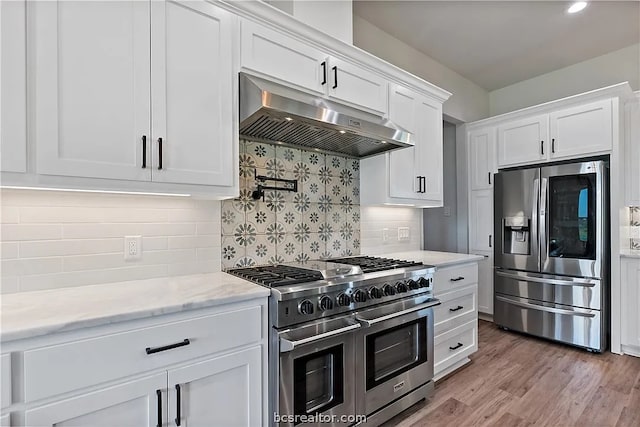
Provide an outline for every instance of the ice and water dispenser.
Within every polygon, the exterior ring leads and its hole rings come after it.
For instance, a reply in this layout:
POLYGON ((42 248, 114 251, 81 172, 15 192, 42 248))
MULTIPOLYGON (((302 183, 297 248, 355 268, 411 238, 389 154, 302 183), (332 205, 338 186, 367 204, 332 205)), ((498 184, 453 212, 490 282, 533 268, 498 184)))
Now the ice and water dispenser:
POLYGON ((503 249, 505 254, 531 255, 530 232, 531 219, 523 216, 519 216, 517 217, 509 217, 503 218, 503 249))

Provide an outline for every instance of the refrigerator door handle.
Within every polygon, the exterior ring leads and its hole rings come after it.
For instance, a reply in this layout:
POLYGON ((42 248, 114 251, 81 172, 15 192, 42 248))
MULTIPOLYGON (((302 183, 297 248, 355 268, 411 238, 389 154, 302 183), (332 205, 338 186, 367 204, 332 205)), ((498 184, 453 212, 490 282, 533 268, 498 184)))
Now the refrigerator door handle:
POLYGON ((594 318, 597 315, 590 310, 573 309, 575 310, 562 309, 524 302, 501 296, 497 295, 496 300, 524 308, 537 310, 551 313, 584 317, 594 318))
POLYGON ((540 262, 539 266, 540 270, 543 270, 548 258, 547 228, 547 224, 546 220, 547 216, 547 196, 548 192, 547 183, 548 182, 547 178, 541 178, 540 192, 539 205, 540 203, 539 214, 539 240, 540 262))
POLYGON ((531 247, 535 252, 532 253, 537 256, 538 268, 540 264, 540 259, 539 254, 540 250, 538 234, 538 224, 539 220, 538 216, 539 210, 539 195, 540 191, 539 178, 535 178, 533 181, 533 198, 532 203, 531 226, 531 244, 534 244, 538 247, 531 247))
POLYGON ((522 276, 517 274, 509 273, 501 271, 496 271, 496 275, 503 277, 516 280, 553 285, 568 286, 588 287, 590 288, 596 286, 596 282, 586 279, 579 279, 575 281, 569 280, 562 280, 546 278, 542 278, 530 276, 522 276))

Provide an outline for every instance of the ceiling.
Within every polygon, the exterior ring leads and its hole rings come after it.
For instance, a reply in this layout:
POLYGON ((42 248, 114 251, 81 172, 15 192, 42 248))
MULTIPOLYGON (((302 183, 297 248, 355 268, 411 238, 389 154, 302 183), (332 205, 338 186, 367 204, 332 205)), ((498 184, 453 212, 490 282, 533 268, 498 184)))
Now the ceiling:
POLYGON ((567 14, 566 9, 572 2, 558 1, 365 1, 355 0, 353 13, 460 74, 489 91, 497 89, 640 42, 640 1, 591 1, 587 8, 577 14, 567 14))

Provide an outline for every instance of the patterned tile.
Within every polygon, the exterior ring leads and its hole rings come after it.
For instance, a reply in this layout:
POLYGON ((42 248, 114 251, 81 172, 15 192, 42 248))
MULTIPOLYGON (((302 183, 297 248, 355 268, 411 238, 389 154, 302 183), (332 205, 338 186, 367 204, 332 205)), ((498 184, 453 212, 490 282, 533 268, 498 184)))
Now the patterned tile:
POLYGON ((355 228, 353 233, 353 237, 346 242, 346 249, 351 251, 351 255, 359 255, 360 253, 361 237, 359 228, 355 228))
POLYGON ((345 242, 334 235, 334 238, 328 242, 327 241, 327 245, 326 252, 330 253, 330 257, 344 256, 343 255, 346 248, 346 242, 345 242))
POLYGON ((282 244, 277 245, 276 251, 278 256, 281 256, 284 261, 282 262, 291 262, 295 261, 296 256, 302 252, 302 244, 297 240, 293 234, 287 234, 282 244))
POLYGON ((303 252, 307 254, 311 259, 316 259, 320 258, 322 253, 326 251, 326 244, 320 237, 319 233, 311 233, 307 242, 303 243, 303 252))
POLYGON ((309 196, 305 193, 298 192, 294 194, 293 199, 293 206, 299 213, 303 215, 307 213, 310 209, 311 205, 311 200, 309 196))
POLYGON ((334 199, 334 203, 338 203, 341 198, 346 195, 346 187, 340 184, 339 181, 335 180, 331 183, 326 186, 326 194, 330 195, 334 199))
POLYGON ((334 176, 338 176, 340 171, 345 168, 347 159, 343 157, 331 155, 326 155, 326 166, 331 168, 333 172, 334 176))
POLYGON ((266 237, 269 243, 273 244, 277 246, 283 243, 286 235, 284 225, 278 222, 275 222, 268 225, 266 229, 266 237))
POLYGON ((223 200, 221 208, 221 217, 222 235, 233 235, 235 228, 240 224, 246 222, 245 215, 246 215, 244 211, 238 209, 234 201, 235 200, 223 200))
POLYGON ((280 223, 284 225, 286 233, 293 233, 296 225, 302 222, 302 214, 296 210, 293 203, 285 203, 284 209, 276 214, 276 220, 280 223))
POLYGON ((319 175, 311 174, 306 181, 302 183, 302 192, 306 194, 312 203, 318 202, 321 196, 325 194, 325 184, 320 181, 319 175))
POLYGON ((275 146, 259 142, 247 141, 245 145, 245 152, 247 155, 252 157, 254 162, 258 168, 258 173, 263 176, 266 168, 267 161, 271 159, 275 159, 275 146))
POLYGON ((313 234, 319 232, 319 228, 320 224, 326 222, 326 214, 320 210, 318 203, 311 203, 309 210, 302 215, 302 222, 309 225, 310 230, 313 234))
POLYGON ((270 242, 266 235, 258 235, 255 244, 251 246, 247 247, 247 256, 251 256, 255 261, 257 265, 265 265, 269 264, 269 260, 276 256, 276 245, 270 242))
POLYGON ((222 266, 224 269, 236 267, 238 263, 241 258, 245 257, 246 253, 246 247, 237 243, 234 236, 223 236, 222 241, 222 266))
POLYGON ((281 145, 275 145, 275 156, 281 163, 285 171, 291 172, 290 176, 293 176, 294 167, 296 164, 301 162, 301 150, 281 145))
POLYGON ((331 223, 335 230, 339 230, 340 227, 345 223, 347 218, 346 214, 339 209, 334 209, 332 212, 327 214, 327 222, 331 223))
POLYGON ((303 162, 308 165, 310 169, 310 173, 318 174, 321 167, 325 166, 325 154, 313 151, 307 151, 305 150, 301 152, 302 163, 303 162))
MULTIPOLYGON (((247 213, 245 221, 253 226, 256 230, 256 234, 266 234, 266 230, 268 225, 276 222, 276 213, 268 207, 266 201, 258 200, 256 204, 254 211, 247 213)), ((223 217, 224 219, 224 212, 223 217)))

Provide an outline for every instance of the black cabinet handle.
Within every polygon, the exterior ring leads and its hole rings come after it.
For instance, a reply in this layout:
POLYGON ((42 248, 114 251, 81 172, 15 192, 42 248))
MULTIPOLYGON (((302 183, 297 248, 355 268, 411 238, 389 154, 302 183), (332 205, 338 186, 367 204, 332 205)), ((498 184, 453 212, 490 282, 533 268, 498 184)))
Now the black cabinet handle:
POLYGON ((455 282, 460 281, 466 279, 462 276, 460 276, 456 278, 451 278, 450 281, 455 282))
POLYGON ((181 424, 181 388, 179 384, 175 384, 176 394, 176 417, 175 422, 176 426, 180 426, 181 424))
POLYGON ((541 141, 541 155, 544 155, 544 141, 541 141))
POLYGON ((162 418, 162 394, 161 390, 156 390, 157 400, 157 427, 162 427, 163 423, 162 418))
POLYGON ((491 172, 488 172, 488 184, 491 184, 491 172))
POLYGON ((322 70, 323 76, 323 80, 321 84, 324 85, 327 83, 327 72, 326 61, 323 61, 321 64, 323 71, 322 70))
POLYGON ((334 73, 334 82, 333 89, 337 88, 338 86, 338 73, 337 66, 333 66, 332 69, 334 73))
POLYGON ((422 176, 422 183, 423 181, 422 189, 422 193, 426 193, 426 177, 424 176, 422 176))
POLYGON ((172 344, 164 346, 158 347, 153 348, 149 347, 146 348, 146 354, 149 354, 148 355, 164 351, 184 346, 191 344, 189 339, 185 339, 181 342, 172 344))
POLYGON ((555 153, 555 139, 552 139, 552 153, 555 153))
POLYGON ((146 167, 146 156, 147 148, 146 150, 147 139, 146 135, 143 135, 142 138, 142 168, 145 169, 146 167))
POLYGON ((163 166, 163 151, 162 147, 163 141, 161 137, 159 138, 158 139, 158 159, 159 161, 158 170, 162 170, 163 166))
POLYGON ((459 305, 455 308, 450 308, 449 311, 451 312, 455 312, 460 310, 464 308, 464 307, 459 305))
POLYGON ((417 193, 421 193, 422 187, 422 183, 421 176, 416 176, 417 181, 418 185, 418 189, 416 191, 417 193))
POLYGON ((489 246, 491 249, 492 245, 492 235, 489 235, 489 246))
POLYGON ((451 350, 455 350, 463 346, 463 344, 459 342, 458 343, 458 344, 452 347, 450 345, 449 349, 451 350))

